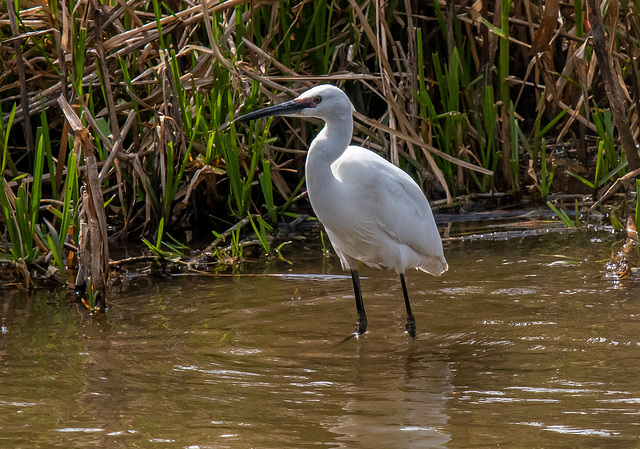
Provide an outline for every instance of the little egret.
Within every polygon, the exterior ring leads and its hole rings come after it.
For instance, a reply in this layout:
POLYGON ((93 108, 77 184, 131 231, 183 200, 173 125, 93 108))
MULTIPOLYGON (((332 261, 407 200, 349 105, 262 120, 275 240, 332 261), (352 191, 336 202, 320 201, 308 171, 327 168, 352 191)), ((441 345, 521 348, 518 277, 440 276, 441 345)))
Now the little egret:
POLYGON ((321 85, 310 89, 291 101, 249 113, 233 121, 248 121, 268 116, 312 117, 322 119, 326 124, 310 144, 305 166, 307 190, 313 210, 325 228, 334 249, 340 259, 343 269, 351 271, 357 310, 356 335, 364 333, 368 327, 358 273, 358 262, 377 268, 394 269, 400 278, 407 313, 406 330, 415 339, 415 320, 412 313, 404 274, 407 268, 416 268, 438 277, 449 268, 444 257, 442 243, 429 203, 421 189, 407 173, 373 152, 359 146, 349 145, 353 132, 353 106, 344 92, 333 85, 321 85))

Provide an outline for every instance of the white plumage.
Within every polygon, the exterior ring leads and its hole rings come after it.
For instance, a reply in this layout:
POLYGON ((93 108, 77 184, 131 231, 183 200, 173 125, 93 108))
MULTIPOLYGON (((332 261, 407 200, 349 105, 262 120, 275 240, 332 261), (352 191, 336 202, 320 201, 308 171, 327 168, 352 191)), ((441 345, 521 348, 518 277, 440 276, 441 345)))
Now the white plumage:
POLYGON ((267 116, 315 117, 323 120, 325 125, 310 145, 306 163, 306 179, 308 195, 315 214, 324 226, 344 269, 351 270, 358 314, 356 332, 360 334, 366 331, 367 324, 357 271, 359 261, 371 267, 393 269, 400 275, 407 312, 406 331, 415 337, 415 322, 410 306, 404 275, 406 268, 417 268, 438 277, 449 268, 443 254, 442 242, 428 202, 422 190, 408 174, 373 152, 358 146, 349 145, 353 131, 352 104, 342 90, 330 85, 321 85, 308 90, 293 100, 239 117, 236 121, 246 121, 267 116))

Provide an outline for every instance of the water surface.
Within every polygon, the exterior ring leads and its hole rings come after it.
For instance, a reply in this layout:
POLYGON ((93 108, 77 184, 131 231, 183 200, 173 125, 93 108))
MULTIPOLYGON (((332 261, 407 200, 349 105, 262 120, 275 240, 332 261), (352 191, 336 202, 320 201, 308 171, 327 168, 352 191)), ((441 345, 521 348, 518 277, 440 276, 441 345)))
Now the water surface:
POLYGON ((250 264, 242 275, 225 276, 130 277, 113 289, 107 316, 90 316, 62 293, 39 291, 29 294, 4 289, 0 301, 0 446, 16 448, 81 447, 120 448, 271 448, 328 447, 367 448, 508 447, 512 448, 635 447, 640 436, 640 302, 635 278, 622 281, 608 275, 604 262, 610 255, 614 236, 597 233, 552 233, 500 240, 453 240, 444 247, 450 270, 439 279, 414 271, 406 274, 419 334, 414 342, 404 331, 404 309, 400 284, 393 273, 364 268, 360 271, 370 330, 359 338, 350 337, 356 321, 351 279, 342 272, 336 256, 323 259, 316 243, 288 247, 293 266, 280 262, 250 264))

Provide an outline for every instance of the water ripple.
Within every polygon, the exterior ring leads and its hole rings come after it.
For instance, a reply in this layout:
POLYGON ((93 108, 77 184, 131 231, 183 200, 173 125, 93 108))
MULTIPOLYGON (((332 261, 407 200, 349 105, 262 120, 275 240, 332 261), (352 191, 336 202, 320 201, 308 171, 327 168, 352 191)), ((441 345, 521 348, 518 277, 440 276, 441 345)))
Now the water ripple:
POLYGON ((619 432, 603 429, 584 428, 564 425, 546 425, 540 422, 519 422, 515 424, 542 428, 542 430, 550 431, 564 434, 583 435, 592 435, 608 437, 618 436, 619 432))

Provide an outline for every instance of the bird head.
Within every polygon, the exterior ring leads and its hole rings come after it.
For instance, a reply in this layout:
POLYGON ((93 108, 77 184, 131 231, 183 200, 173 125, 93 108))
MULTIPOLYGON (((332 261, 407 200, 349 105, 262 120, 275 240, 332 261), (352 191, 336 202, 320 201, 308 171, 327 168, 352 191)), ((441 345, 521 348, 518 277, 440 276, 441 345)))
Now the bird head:
POLYGON ((337 119, 351 118, 353 107, 350 101, 344 92, 340 89, 331 85, 321 85, 312 88, 306 91, 296 98, 281 104, 254 111, 237 118, 232 122, 240 122, 254 120, 259 118, 275 116, 298 117, 310 117, 319 118, 325 121, 337 119))

